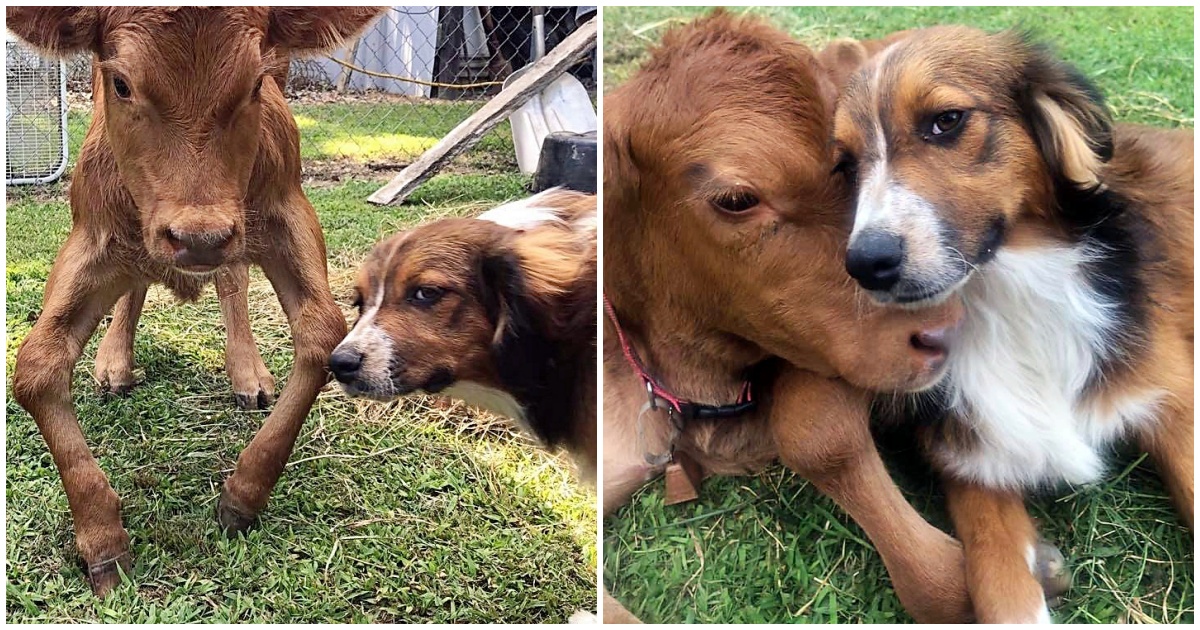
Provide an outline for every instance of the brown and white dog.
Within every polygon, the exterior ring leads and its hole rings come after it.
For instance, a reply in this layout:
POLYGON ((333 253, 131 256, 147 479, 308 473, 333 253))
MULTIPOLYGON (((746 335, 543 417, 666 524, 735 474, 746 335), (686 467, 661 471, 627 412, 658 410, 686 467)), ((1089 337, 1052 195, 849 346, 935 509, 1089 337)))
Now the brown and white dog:
POLYGON ((882 51, 849 81, 835 118, 839 169, 856 189, 857 207, 845 267, 877 302, 914 310, 950 299, 965 303, 966 316, 938 387, 908 399, 932 461, 943 472, 951 515, 966 549, 969 586, 976 613, 981 621, 1049 621, 1049 614, 1033 571, 1036 530, 1022 503, 1027 492, 1097 481, 1105 471, 1105 452, 1118 440, 1133 439, 1155 460, 1185 522, 1193 523, 1193 227, 1193 133, 1114 124, 1096 89, 1083 76, 1022 36, 1012 33, 989 34, 965 27, 939 27, 916 32, 882 51))
MULTIPOLYGON (((830 147, 836 89, 809 49, 761 22, 720 13, 670 31, 637 74, 605 97, 604 159, 605 291, 618 326, 606 321, 604 357, 604 512, 623 505, 634 490, 664 470, 661 453, 685 454, 712 474, 746 474, 780 459, 836 501, 864 528, 885 562, 900 601, 920 621, 965 621, 971 617, 959 544, 923 520, 903 498, 882 464, 868 429, 869 390, 910 389, 933 383, 946 359, 942 342, 961 314, 954 303, 918 313, 870 306, 842 269, 851 201, 844 186, 831 172, 835 164, 830 147), (678 396, 699 404, 718 405, 740 399, 748 371, 755 372, 756 409, 728 419, 688 419, 677 431, 665 412, 647 409, 647 385, 625 357, 635 352, 654 380, 678 396)), ((630 616, 608 600, 604 620, 628 620, 630 616)))
POLYGON ((447 218, 393 236, 377 245, 366 259, 357 278, 355 303, 361 313, 353 329, 330 356, 329 367, 347 394, 386 401, 415 392, 446 395, 511 418, 547 447, 563 447, 575 460, 581 477, 591 482, 596 474, 596 209, 595 196, 555 189, 493 209, 477 218, 447 218))

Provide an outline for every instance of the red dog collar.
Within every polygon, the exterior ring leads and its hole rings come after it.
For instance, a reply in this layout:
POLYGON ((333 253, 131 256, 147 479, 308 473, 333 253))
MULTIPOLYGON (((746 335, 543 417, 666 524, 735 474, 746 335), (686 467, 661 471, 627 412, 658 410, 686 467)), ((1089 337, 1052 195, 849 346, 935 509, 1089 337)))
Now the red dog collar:
POLYGON ((717 406, 697 403, 685 400, 675 395, 659 383, 647 372, 632 346, 624 334, 611 303, 605 293, 604 298, 604 309, 615 329, 625 358, 637 375, 645 383, 651 409, 657 408, 659 400, 668 404, 668 410, 681 421, 696 419, 712 419, 733 418, 753 411, 758 403, 752 398, 752 388, 750 379, 744 381, 741 393, 735 403, 717 406))

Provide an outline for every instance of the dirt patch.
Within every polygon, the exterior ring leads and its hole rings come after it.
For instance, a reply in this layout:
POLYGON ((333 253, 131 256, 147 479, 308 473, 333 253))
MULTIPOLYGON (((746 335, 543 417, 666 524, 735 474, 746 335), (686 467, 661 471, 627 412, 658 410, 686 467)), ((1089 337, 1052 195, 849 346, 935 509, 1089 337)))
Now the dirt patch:
MULTIPOLYGON (((286 92, 285 96, 290 105, 352 104, 439 105, 451 105, 460 104, 474 99, 459 99, 451 100, 395 94, 379 91, 353 92, 339 93, 333 90, 325 89, 291 89, 286 92)), ((487 99, 477 99, 483 101, 487 99)))
MULTIPOLYGON (((350 158, 342 159, 306 160, 302 163, 302 172, 303 184, 307 187, 322 189, 336 187, 350 180, 374 182, 382 186, 403 169, 411 164, 407 162, 400 163, 390 162, 361 162, 350 158)), ((484 175, 500 173, 515 172, 517 168, 514 159, 506 155, 497 155, 493 152, 477 152, 460 156, 440 170, 438 174, 463 175, 484 175)))
POLYGON ((335 187, 349 180, 370 181, 378 182, 381 187, 395 174, 408 165, 407 163, 363 162, 346 159, 306 160, 302 162, 302 179, 305 186, 319 189, 335 187))

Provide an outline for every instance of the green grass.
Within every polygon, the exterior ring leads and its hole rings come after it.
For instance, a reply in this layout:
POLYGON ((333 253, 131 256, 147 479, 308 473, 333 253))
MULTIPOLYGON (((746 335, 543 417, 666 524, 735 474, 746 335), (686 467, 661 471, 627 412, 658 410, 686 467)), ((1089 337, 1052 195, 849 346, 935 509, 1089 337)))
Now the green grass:
MULTIPOLYGON (((479 107, 481 102, 442 103, 374 102, 293 103, 292 110, 301 135, 301 158, 307 169, 331 160, 363 164, 382 164, 399 168, 412 162, 479 107)), ((503 121, 455 162, 457 169, 475 172, 517 172, 511 128, 503 121)), ((68 128, 72 149, 69 164, 73 167, 80 142, 91 121, 90 107, 86 112, 73 109, 68 113, 68 128)))
MULTIPOLYGON (((764 17, 811 46, 819 47, 838 37, 871 38, 909 28, 954 23, 968 24, 992 31, 1013 27, 1027 28, 1054 45, 1059 54, 1092 78, 1106 95, 1118 120, 1173 126, 1194 124, 1193 75, 1193 8, 1117 7, 1044 8, 1010 7, 973 8, 961 7, 773 7, 731 9, 764 17)), ((665 29, 706 11, 699 8, 661 7, 611 7, 604 11, 604 88, 611 89, 630 76, 665 29)))
MULTIPOLYGON (((304 136, 301 146, 302 160, 339 158, 406 163, 416 158, 481 106, 482 102, 467 101, 459 103, 364 103, 298 104, 293 107, 294 116, 304 136)), ((503 122, 481 140, 467 155, 477 161, 485 161, 489 158, 506 160, 514 165, 512 137, 508 122, 503 122)))
MULTIPOLYGON (((448 622, 563 621, 575 610, 595 608, 596 498, 573 481, 567 461, 549 455, 509 430, 503 421, 456 406, 446 410, 423 398, 389 405, 351 401, 331 386, 320 395, 261 522, 246 538, 226 540, 212 516, 220 486, 265 415, 237 411, 223 369, 223 332, 213 291, 195 304, 177 305, 165 290, 151 289, 134 351, 145 382, 127 398, 103 399, 90 374, 103 325, 88 346, 74 376, 74 400, 90 446, 123 502, 123 518, 132 540, 136 576, 103 601, 92 597, 79 567, 66 498, 53 463, 32 419, 10 398, 6 398, 7 622, 323 622, 427 620, 448 622)), ((361 258, 384 235, 437 216, 475 213, 495 203, 525 194, 526 177, 488 173, 436 175, 400 207, 380 208, 364 202, 380 181, 351 180, 308 189, 325 231, 334 295, 350 318, 350 282, 361 258)), ((33 325, 53 257, 69 230, 70 214, 61 183, 39 188, 7 188, 7 371, 12 373, 17 347, 33 325)), ((253 329, 266 362, 283 387, 292 361, 287 323, 267 281, 255 270, 250 291, 253 329)), ((71 116, 72 151, 76 154, 88 116, 71 116)), ((302 147, 316 146, 320 125, 303 128, 302 147)), ((511 152, 481 151, 491 163, 504 163, 511 152)), ((323 109, 314 106, 303 114, 320 119, 323 109)))
MULTIPOLYGON (((895 597, 882 562, 859 527, 799 477, 777 465, 754 477, 708 479, 696 503, 664 507, 661 481, 646 487, 604 525, 604 576, 613 594, 644 620, 655 622, 911 622, 895 597)), ((1193 126, 1193 9, 1146 8, 854 8, 750 8, 814 47, 838 37, 872 38, 906 28, 943 23, 967 23, 994 30, 1015 26, 1030 27, 1099 84, 1119 120, 1167 126, 1193 126)), ((1152 466, 1129 452, 1112 463, 1113 474, 1095 486, 1028 501, 1044 535, 1060 547, 1071 565, 1075 586, 1052 612, 1056 622, 1194 622, 1194 539, 1179 521, 1152 466)), ((705 11, 698 8, 605 8, 605 87, 611 89, 630 76, 665 29, 705 11)), ((932 522, 948 530, 941 499, 927 472, 913 464, 910 452, 888 452, 886 457, 910 499, 932 522)))

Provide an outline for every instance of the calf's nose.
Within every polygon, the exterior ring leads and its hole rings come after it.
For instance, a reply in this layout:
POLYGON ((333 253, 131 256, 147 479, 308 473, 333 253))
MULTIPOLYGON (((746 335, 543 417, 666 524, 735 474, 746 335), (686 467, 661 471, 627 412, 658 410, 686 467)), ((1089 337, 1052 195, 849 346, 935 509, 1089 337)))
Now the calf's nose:
POLYGON ((329 360, 329 368, 333 375, 339 382, 346 383, 352 381, 361 367, 363 360, 363 356, 357 349, 346 347, 338 347, 332 354, 329 360))
POLYGON ((173 246, 178 250, 188 250, 198 252, 219 251, 225 248, 233 239, 234 231, 232 227, 223 227, 198 230, 172 226, 168 229, 167 236, 173 246))
POLYGON ((874 230, 861 233, 853 240, 848 249, 845 264, 846 270, 863 288, 873 291, 888 291, 900 280, 904 255, 904 241, 900 236, 887 232, 874 230))
POLYGON ((206 222, 202 224, 176 223, 165 229, 162 234, 173 252, 174 263, 180 267, 216 267, 223 264, 227 250, 235 238, 235 230, 232 224, 206 222))

